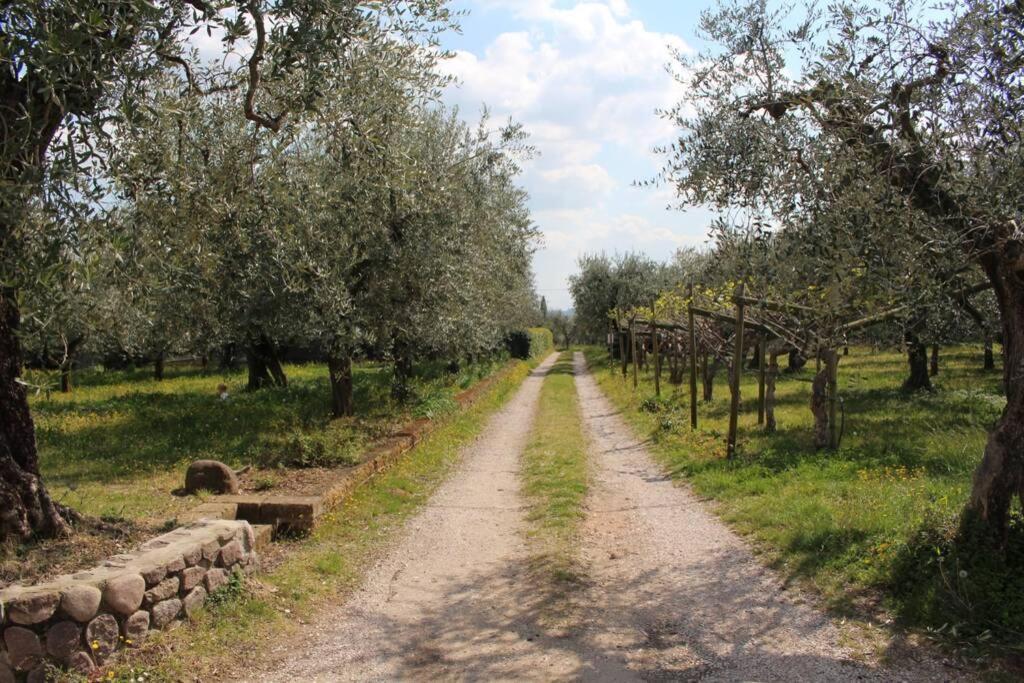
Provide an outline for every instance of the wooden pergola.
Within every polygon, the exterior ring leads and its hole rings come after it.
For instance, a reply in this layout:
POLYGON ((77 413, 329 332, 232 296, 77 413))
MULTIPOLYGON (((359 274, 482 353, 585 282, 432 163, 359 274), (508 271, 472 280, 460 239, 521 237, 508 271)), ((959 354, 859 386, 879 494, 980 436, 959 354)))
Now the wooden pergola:
MULTIPOLYGON (((819 420, 818 410, 827 412, 828 433, 826 446, 833 449, 838 448, 841 435, 838 424, 838 356, 835 340, 845 339, 850 333, 890 321, 912 310, 910 305, 899 306, 868 316, 829 326, 827 335, 810 324, 812 334, 802 334, 770 316, 750 316, 748 309, 785 315, 799 320, 821 313, 808 306, 746 296, 745 287, 741 282, 731 299, 734 309, 732 314, 695 305, 692 284, 687 287, 686 323, 631 318, 625 326, 617 318, 616 325, 624 376, 631 359, 633 366, 633 385, 637 388, 640 351, 637 346, 638 337, 650 337, 653 357, 655 394, 661 396, 661 330, 684 334, 687 338, 691 429, 698 429, 697 393, 698 318, 733 325, 730 383, 731 398, 727 442, 727 458, 733 458, 736 452, 742 366, 745 355, 745 333, 750 330, 758 335, 758 425, 764 425, 773 407, 769 394, 773 396, 777 356, 785 349, 803 350, 814 348, 819 367, 812 388, 812 409, 819 420), (783 342, 782 349, 772 353, 772 371, 768 367, 768 343, 772 340, 783 342), (624 348, 627 334, 630 347, 628 357, 624 348)), ((968 297, 991 287, 987 282, 958 290, 957 296, 968 297)), ((708 344, 704 356, 706 364, 708 344)))

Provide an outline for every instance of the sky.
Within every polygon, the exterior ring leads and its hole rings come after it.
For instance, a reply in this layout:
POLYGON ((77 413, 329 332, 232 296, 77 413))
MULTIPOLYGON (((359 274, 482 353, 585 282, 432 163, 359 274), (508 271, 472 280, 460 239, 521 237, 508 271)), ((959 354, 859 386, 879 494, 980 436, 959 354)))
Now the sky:
POLYGON ((465 118, 472 120, 486 103, 495 123, 511 118, 524 125, 539 156, 526 164, 521 183, 530 194, 530 209, 544 240, 533 261, 537 288, 551 310, 573 306, 567 283, 581 254, 638 251, 663 260, 681 246, 704 246, 712 214, 704 209, 666 210, 673 197, 668 188, 637 188, 633 182, 655 177, 664 160, 653 152, 653 147, 674 140, 672 125, 658 117, 655 110, 672 106, 684 96, 683 86, 675 82, 665 68, 671 59, 670 47, 689 53, 699 46, 695 31, 700 10, 712 0, 454 0, 453 8, 470 12, 461 20, 462 32, 443 41, 456 55, 444 65, 460 82, 446 93, 447 103, 459 106, 465 118))

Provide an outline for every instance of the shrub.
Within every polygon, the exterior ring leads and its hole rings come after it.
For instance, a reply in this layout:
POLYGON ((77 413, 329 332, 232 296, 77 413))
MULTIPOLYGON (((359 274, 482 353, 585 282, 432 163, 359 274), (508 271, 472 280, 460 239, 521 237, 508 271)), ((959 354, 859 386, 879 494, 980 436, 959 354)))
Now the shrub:
POLYGON ((455 412, 458 407, 458 403, 450 396, 449 392, 443 389, 437 389, 420 398, 412 411, 414 417, 421 418, 432 419, 455 412))
POLYGON ((551 351, 555 345, 552 332, 546 328, 530 328, 526 330, 519 330, 509 333, 506 338, 506 344, 509 354, 514 358, 523 360, 540 357, 551 351))

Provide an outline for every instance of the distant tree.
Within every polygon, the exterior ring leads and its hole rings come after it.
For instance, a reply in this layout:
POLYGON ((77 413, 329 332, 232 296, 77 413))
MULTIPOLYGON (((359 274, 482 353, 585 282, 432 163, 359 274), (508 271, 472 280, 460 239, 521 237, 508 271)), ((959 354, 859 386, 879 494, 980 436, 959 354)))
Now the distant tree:
POLYGON ((575 322, 573 314, 565 312, 560 310, 556 310, 550 314, 548 322, 550 328, 554 336, 556 344, 567 350, 574 343, 575 331, 575 322))
POLYGON ((577 336, 586 341, 602 341, 609 329, 609 313, 613 311, 652 306, 662 292, 674 286, 677 274, 672 268, 640 254, 631 253, 612 257, 603 254, 582 256, 578 262, 579 272, 570 277, 570 291, 573 297, 577 336))

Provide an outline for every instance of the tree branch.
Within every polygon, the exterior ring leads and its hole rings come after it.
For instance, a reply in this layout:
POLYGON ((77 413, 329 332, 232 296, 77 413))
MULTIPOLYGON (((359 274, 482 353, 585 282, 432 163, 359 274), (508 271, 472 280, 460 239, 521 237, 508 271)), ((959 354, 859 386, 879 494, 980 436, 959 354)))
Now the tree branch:
POLYGON ((246 119, 254 122, 277 133, 280 129, 286 113, 282 112, 274 116, 268 116, 260 113, 256 110, 255 101, 261 81, 260 65, 264 57, 266 42, 266 31, 262 12, 259 6, 259 0, 248 0, 247 9, 253 20, 256 33, 256 41, 253 52, 248 61, 249 81, 245 99, 244 112, 246 119))

